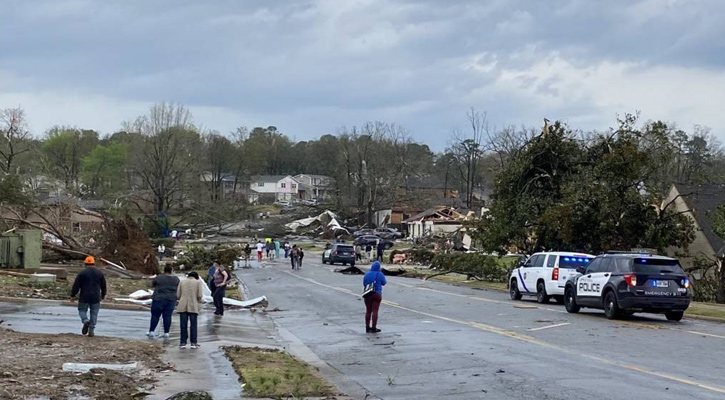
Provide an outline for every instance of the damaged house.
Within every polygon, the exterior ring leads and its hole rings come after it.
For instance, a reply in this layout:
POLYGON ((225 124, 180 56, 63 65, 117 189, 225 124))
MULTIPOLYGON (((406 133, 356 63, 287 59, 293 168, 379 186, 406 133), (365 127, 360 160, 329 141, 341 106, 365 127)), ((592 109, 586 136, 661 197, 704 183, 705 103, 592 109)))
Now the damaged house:
POLYGON ((452 208, 444 206, 437 206, 412 216, 402 222, 407 225, 408 233, 410 238, 418 238, 432 235, 453 233, 461 229, 464 220, 466 216, 452 208))

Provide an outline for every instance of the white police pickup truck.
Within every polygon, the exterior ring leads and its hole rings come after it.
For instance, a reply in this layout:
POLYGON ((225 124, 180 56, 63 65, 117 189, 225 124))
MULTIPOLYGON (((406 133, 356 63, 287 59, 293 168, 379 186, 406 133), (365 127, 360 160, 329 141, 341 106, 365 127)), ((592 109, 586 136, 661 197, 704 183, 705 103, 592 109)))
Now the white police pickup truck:
POLYGON ((577 274, 577 268, 585 266, 595 257, 589 254, 569 252, 543 252, 534 254, 512 271, 509 281, 510 296, 512 300, 520 300, 523 295, 535 296, 539 303, 548 303, 552 297, 559 303, 563 303, 566 283, 570 277, 577 274))

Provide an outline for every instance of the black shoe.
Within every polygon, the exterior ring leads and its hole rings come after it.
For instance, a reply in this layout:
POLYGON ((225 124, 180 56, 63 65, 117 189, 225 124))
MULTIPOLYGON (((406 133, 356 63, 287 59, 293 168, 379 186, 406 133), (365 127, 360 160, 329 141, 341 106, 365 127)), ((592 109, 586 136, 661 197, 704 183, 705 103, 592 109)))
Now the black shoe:
POLYGON ((371 331, 371 333, 377 333, 381 332, 381 330, 376 328, 372 328, 371 331))
POLYGON ((90 321, 86 321, 83 323, 82 332, 83 335, 87 335, 89 331, 90 323, 90 321))
POLYGON ((88 334, 89 337, 93 337, 95 336, 94 332, 94 329, 89 329, 88 334))
POLYGON ((366 333, 373 333, 373 330, 371 328, 367 327, 366 329, 366 333))

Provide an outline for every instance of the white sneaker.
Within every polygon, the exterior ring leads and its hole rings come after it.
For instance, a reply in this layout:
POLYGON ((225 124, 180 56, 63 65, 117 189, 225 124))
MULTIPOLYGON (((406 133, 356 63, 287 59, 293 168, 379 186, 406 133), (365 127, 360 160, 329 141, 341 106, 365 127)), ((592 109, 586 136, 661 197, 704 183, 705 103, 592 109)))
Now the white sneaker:
POLYGON ((197 349, 198 347, 199 346, 195 344, 191 344, 190 348, 193 349, 197 349))
POLYGON ((168 339, 169 337, 169 333, 164 333, 163 336, 164 339, 168 339))
POLYGON ((147 335, 150 338, 155 338, 155 333, 153 332, 148 332, 147 335))
POLYGON ((185 344, 181 345, 180 344, 180 349, 186 349, 187 347, 187 345, 185 344))

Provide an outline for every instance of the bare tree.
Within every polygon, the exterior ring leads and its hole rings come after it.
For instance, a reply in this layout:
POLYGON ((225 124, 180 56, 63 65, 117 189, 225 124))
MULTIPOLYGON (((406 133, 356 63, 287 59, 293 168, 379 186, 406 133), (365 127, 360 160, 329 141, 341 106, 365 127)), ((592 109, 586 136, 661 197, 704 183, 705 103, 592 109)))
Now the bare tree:
POLYGON ((157 213, 164 214, 175 204, 184 201, 184 182, 194 165, 191 149, 195 145, 194 141, 199 138, 192 120, 192 116, 189 110, 180 105, 162 103, 152 106, 148 115, 141 116, 132 122, 127 122, 123 124, 125 130, 142 134, 144 138, 143 147, 137 151, 138 155, 136 171, 145 188, 149 189, 152 195, 150 199, 144 196, 138 198, 143 201, 151 201, 157 213))
POLYGON ((29 134, 27 127, 24 110, 20 108, 8 108, 0 110, 0 155, 1 159, 0 168, 4 173, 12 173, 13 161, 20 155, 30 150, 28 138, 29 134))
POLYGON ((466 114, 470 127, 470 133, 467 135, 457 131, 453 131, 453 142, 448 151, 454 155, 461 179, 465 186, 466 197, 465 200, 467 208, 471 208, 473 200, 473 192, 477 185, 479 180, 478 172, 479 162, 484 153, 484 149, 482 145, 484 136, 489 135, 489 130, 486 113, 477 111, 472 107, 466 114))

